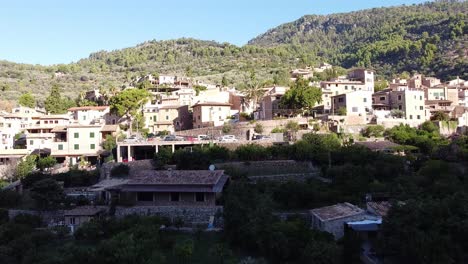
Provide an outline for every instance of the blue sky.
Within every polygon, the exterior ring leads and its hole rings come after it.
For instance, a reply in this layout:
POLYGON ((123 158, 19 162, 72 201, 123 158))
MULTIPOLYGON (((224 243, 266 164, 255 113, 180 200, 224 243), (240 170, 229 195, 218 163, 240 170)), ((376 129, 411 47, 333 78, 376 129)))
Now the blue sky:
POLYGON ((190 37, 221 42, 228 42, 238 45, 244 45, 249 40, 271 28, 296 19, 306 14, 325 14, 345 12, 375 7, 420 3, 425 2, 421 0, 240 0, 233 1, 213 0, 155 0, 151 1, 135 0, 124 1, 118 0, 81 0, 77 1, 49 0, 38 1, 32 0, 0 0, 0 59, 17 62, 49 65, 47 64, 67 63, 87 57, 90 53, 101 50, 113 50, 132 46, 151 39, 163 40, 184 37, 190 37))

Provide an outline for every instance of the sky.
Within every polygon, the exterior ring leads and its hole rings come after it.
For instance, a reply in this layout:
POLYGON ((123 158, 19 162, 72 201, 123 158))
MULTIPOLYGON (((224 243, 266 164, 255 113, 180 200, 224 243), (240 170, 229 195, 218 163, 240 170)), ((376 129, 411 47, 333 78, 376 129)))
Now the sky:
POLYGON ((251 39, 273 27, 295 20, 306 14, 324 14, 339 13, 384 6, 407 5, 425 2, 425 0, 237 0, 233 1, 219 0, 131 0, 127 1, 117 0, 83 0, 75 1, 53 0, 0 0, 0 60, 6 60, 15 62, 46 65, 75 62, 82 58, 88 57, 90 53, 102 50, 108 51, 132 46, 150 40, 163 40, 187 37, 231 43, 240 46, 244 45, 251 39))

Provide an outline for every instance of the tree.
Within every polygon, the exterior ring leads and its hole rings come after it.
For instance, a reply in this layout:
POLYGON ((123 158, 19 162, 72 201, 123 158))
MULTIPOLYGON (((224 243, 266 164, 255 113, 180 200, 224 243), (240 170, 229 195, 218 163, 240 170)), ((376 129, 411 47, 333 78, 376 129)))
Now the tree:
POLYGON ((18 103, 22 106, 28 107, 30 108, 34 108, 36 104, 35 100, 33 96, 30 92, 26 92, 28 93, 23 93, 20 97, 18 101, 18 103))
POLYGON ((222 78, 221 83, 222 87, 227 87, 229 84, 227 79, 225 75, 223 75, 222 78))
POLYGON ((287 109, 292 113, 307 112, 311 110, 317 103, 321 102, 322 98, 322 93, 320 88, 314 87, 309 86, 309 81, 302 78, 298 78, 295 82, 285 94, 281 99, 280 104, 282 108, 287 109))
POLYGON ((245 97, 248 103, 251 107, 256 108, 258 102, 263 95, 264 91, 261 86, 259 81, 257 80, 256 75, 254 71, 250 71, 250 76, 245 87, 242 88, 241 91, 245 97))
POLYGON ((260 123, 256 123, 255 127, 254 128, 254 132, 258 134, 262 134, 264 131, 263 125, 260 123))
POLYGON ((48 157, 40 158, 38 159, 36 163, 37 167, 42 171, 43 171, 52 167, 56 164, 57 164, 57 160, 54 157, 50 156, 46 156, 48 157))
POLYGON ((122 117, 126 116, 130 122, 130 132, 132 132, 132 127, 133 117, 136 116, 139 111, 149 98, 151 94, 147 90, 143 89, 127 89, 113 97, 112 97, 110 101, 111 111, 115 113, 119 116, 122 117))
POLYGON ((111 152, 117 146, 116 142, 116 138, 111 135, 106 135, 106 137, 104 141, 102 143, 102 147, 107 151, 111 152))
POLYGON ((47 97, 44 103, 46 111, 51 114, 65 114, 69 108, 74 106, 76 105, 74 101, 69 98, 62 98, 61 94, 61 90, 59 86, 56 84, 54 84, 51 89, 50 95, 47 97))
POLYGON ((291 140, 296 140, 296 133, 299 131, 300 127, 298 123, 298 122, 293 121, 289 121, 286 125, 285 128, 288 132, 290 141, 291 140))
POLYGON ((232 126, 230 124, 226 123, 223 125, 222 132, 225 134, 229 133, 232 129, 232 126))
POLYGON ((30 190, 30 195, 36 202, 39 207, 44 209, 48 208, 52 208, 59 204, 59 203, 63 201, 63 188, 58 184, 56 180, 49 178, 47 178, 42 180, 35 182, 32 186, 30 190))
POLYGON ((431 120, 436 121, 446 121, 450 120, 450 119, 449 115, 442 111, 438 111, 436 112, 431 116, 431 120))
POLYGON ((361 134, 365 137, 382 137, 385 130, 385 128, 381 125, 372 125, 367 127, 361 131, 361 134))
POLYGON ((28 155, 24 160, 20 162, 16 168, 15 173, 15 178, 20 179, 24 178, 25 177, 33 171, 36 166, 36 162, 37 156, 35 155, 28 155))
POLYGON ((347 111, 346 107, 340 107, 337 111, 337 115, 343 116, 347 115, 347 111))
POLYGON ((402 110, 394 109, 392 111, 391 109, 390 115, 395 118, 403 118, 405 114, 402 110))

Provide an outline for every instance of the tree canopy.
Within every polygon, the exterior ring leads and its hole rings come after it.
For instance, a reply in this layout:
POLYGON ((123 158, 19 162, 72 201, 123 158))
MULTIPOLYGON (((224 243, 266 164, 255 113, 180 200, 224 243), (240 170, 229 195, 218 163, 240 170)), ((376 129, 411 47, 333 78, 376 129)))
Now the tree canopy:
POLYGON ((25 92, 27 93, 23 93, 18 100, 18 102, 21 106, 30 107, 28 108, 33 108, 36 106, 36 102, 34 96, 29 92, 25 92))
POLYGON ((281 99, 280 105, 283 109, 287 109, 292 112, 299 112, 310 111, 317 103, 321 102, 322 98, 322 93, 320 88, 314 87, 309 86, 309 81, 302 78, 298 78, 295 82, 290 88, 284 95, 281 99))

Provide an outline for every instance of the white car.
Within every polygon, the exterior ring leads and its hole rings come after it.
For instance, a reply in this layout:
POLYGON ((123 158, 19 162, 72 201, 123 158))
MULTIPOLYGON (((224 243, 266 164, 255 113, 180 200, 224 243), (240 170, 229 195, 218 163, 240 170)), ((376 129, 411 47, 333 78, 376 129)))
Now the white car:
POLYGON ((234 135, 225 135, 219 138, 220 143, 221 142, 236 142, 237 140, 234 135))

